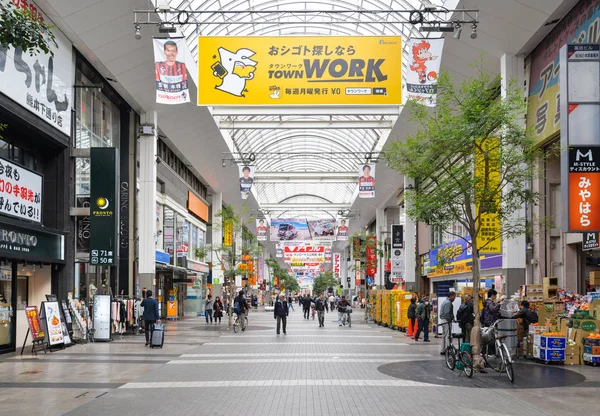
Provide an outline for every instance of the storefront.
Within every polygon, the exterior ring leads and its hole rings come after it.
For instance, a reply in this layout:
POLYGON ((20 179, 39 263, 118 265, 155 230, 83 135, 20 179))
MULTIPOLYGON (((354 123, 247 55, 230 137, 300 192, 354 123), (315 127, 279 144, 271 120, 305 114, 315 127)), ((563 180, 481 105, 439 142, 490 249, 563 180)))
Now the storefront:
POLYGON ((58 233, 49 232, 31 224, 18 224, 14 221, 2 218, 0 222, 0 353, 13 351, 24 340, 27 329, 27 320, 25 314, 25 307, 29 305, 40 305, 46 294, 52 293, 51 282, 53 273, 60 265, 64 264, 64 248, 65 236, 58 233))
POLYGON ((184 314, 186 316, 199 316, 205 312, 205 304, 204 300, 211 291, 208 283, 209 265, 205 263, 191 260, 188 259, 187 264, 188 272, 186 286, 186 294, 184 314))

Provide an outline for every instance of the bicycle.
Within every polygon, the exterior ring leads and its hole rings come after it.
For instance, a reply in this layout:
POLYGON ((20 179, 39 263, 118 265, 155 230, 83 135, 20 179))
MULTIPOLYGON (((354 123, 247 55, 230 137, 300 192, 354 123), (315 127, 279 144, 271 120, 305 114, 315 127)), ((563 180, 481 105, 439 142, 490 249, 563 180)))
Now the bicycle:
POLYGON ((462 340, 464 334, 452 334, 451 323, 446 323, 449 327, 447 345, 445 352, 445 361, 448 368, 453 371, 456 367, 457 359, 462 365, 462 369, 465 375, 470 379, 473 375, 473 360, 471 354, 465 351, 460 351, 461 338, 462 340), (451 341, 455 338, 459 340, 459 345, 457 349, 451 341))
POLYGON ((248 325, 248 319, 245 315, 244 318, 244 325, 242 328, 241 323, 239 318, 240 314, 236 314, 236 317, 234 318, 233 327, 234 333, 238 333, 239 330, 245 331, 247 329, 248 325))
POLYGON ((343 311, 342 324, 345 326, 347 323, 350 328, 351 326, 351 318, 352 308, 351 306, 347 306, 345 309, 344 313, 343 311))
POLYGON ((497 327, 498 324, 504 320, 500 319, 495 321, 490 327, 482 328, 482 349, 481 354, 486 366, 501 374, 505 371, 511 383, 514 382, 514 373, 512 357, 506 345, 503 341, 508 335, 499 335, 497 327), (493 354, 489 354, 489 350, 492 345, 495 347, 493 354))

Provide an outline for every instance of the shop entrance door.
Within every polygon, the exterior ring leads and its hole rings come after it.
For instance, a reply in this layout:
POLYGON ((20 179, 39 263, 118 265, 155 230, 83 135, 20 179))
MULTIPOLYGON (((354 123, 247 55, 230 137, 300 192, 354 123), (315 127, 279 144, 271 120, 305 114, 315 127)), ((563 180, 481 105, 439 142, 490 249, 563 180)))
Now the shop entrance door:
POLYGON ((14 283, 13 275, 15 275, 16 263, 10 262, 2 261, 0 268, 0 353, 15 351, 15 344, 16 316, 15 312, 16 292, 16 286, 14 283))

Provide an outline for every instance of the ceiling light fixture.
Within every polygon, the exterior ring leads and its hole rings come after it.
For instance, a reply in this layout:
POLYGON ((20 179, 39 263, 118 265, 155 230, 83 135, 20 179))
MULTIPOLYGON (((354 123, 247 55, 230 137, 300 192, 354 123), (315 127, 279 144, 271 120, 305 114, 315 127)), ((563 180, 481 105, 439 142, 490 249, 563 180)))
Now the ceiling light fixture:
POLYGON ((462 32, 462 26, 460 23, 456 23, 454 31, 454 38, 459 40, 462 32))
POLYGON ((471 39, 476 39, 478 35, 477 32, 477 25, 475 24, 472 25, 472 29, 471 36, 470 34, 471 39))
POLYGON ((178 31, 173 23, 170 23, 164 22, 159 24, 159 32, 162 33, 175 33, 178 31))
POLYGON ((409 22, 414 25, 422 23, 424 20, 423 15, 424 14, 420 11, 414 10, 416 11, 411 11, 409 17, 409 22))
POLYGON ((136 40, 141 40, 142 37, 141 32, 141 26, 138 24, 136 24, 135 27, 135 34, 134 36, 136 40))

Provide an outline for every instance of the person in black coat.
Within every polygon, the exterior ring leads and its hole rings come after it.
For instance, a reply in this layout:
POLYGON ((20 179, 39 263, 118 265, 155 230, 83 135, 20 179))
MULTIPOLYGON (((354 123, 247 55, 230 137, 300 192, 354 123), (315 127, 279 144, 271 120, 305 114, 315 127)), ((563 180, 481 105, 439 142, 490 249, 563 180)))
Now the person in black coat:
POLYGON ((275 304, 274 311, 274 317, 277 321, 277 325, 276 332, 279 336, 280 332, 281 323, 283 327, 283 334, 286 334, 286 329, 287 317, 289 314, 289 309, 287 301, 285 299, 285 295, 281 294, 275 304))
POLYGON ((410 327, 414 329, 413 330, 416 334, 416 330, 417 330, 415 325, 417 316, 416 315, 416 310, 417 306, 416 302, 416 298, 411 298, 410 304, 408 308, 407 316, 410 321, 410 327))
POLYGON ((160 322, 159 310, 158 303, 156 299, 152 298, 152 291, 148 290, 146 293, 146 298, 141 302, 141 306, 144 308, 143 316, 143 320, 145 321, 145 335, 146 341, 145 345, 148 346, 150 342, 150 338, 153 327, 156 322, 160 322))

